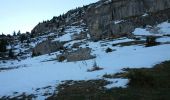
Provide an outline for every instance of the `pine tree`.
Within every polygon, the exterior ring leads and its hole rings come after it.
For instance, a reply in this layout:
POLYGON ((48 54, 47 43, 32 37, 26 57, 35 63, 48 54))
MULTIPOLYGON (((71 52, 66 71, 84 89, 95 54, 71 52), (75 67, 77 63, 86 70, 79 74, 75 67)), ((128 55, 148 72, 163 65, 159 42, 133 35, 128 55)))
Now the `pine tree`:
POLYGON ((21 35, 20 29, 17 34, 18 36, 21 35))
POLYGON ((25 34, 21 34, 20 36, 20 40, 22 44, 24 41, 28 39, 28 38, 25 34))
POLYGON ((9 51, 8 57, 13 58, 14 58, 14 53, 11 48, 9 51))
POLYGON ((16 36, 16 32, 14 30, 13 35, 14 36, 16 36))
POLYGON ((8 40, 2 39, 0 41, 0 52, 6 52, 7 50, 6 45, 7 47, 8 42, 6 41, 8 40))

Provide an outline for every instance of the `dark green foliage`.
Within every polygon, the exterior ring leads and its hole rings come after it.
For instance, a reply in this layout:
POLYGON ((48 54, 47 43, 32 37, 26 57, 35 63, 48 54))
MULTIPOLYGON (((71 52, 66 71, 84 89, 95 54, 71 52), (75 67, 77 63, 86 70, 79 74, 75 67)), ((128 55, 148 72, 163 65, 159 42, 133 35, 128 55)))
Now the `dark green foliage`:
POLYGON ((106 53, 112 52, 112 49, 111 48, 107 48, 106 51, 106 53))
POLYGON ((143 28, 146 28, 146 24, 145 25, 144 23, 143 28))
POLYGON ((14 30, 13 35, 14 36, 16 36, 16 32, 14 30))
POLYGON ((34 38, 35 37, 33 32, 32 34, 31 32, 30 37, 30 38, 34 38))
POLYGON ((8 39, 9 38, 11 38, 13 37, 9 34, 7 34, 8 39))
POLYGON ((22 43, 26 40, 28 40, 28 36, 26 34, 21 34, 20 37, 21 44, 22 43))
POLYGON ((62 62, 67 59, 66 58, 65 56, 59 56, 58 59, 59 62, 62 62))
MULTIPOLYGON (((100 95, 102 95, 102 90, 105 89, 101 86, 109 84, 108 83, 107 81, 103 80, 89 80, 87 81, 66 81, 65 84, 61 84, 57 89, 61 92, 58 93, 58 95, 54 95, 46 99, 48 100, 102 100, 102 99, 100 99, 100 95)), ((103 100, 106 100, 104 98, 103 100)))
POLYGON ((91 69, 86 70, 89 72, 91 72, 101 70, 104 68, 99 67, 96 62, 97 61, 95 61, 91 69))
POLYGON ((161 43, 157 42, 156 41, 156 37, 152 36, 148 36, 146 39, 146 47, 158 45, 161 43))
POLYGON ((39 53, 35 53, 33 50, 32 55, 32 57, 35 57, 41 55, 40 51, 39 53))
MULTIPOLYGON (((73 81, 67 82, 64 84, 59 85, 59 87, 57 87, 58 92, 50 97, 46 100, 169 100, 170 98, 170 79, 169 81, 170 73, 170 61, 168 61, 157 65, 153 68, 130 69, 126 69, 126 73, 124 74, 123 78, 128 78, 130 79, 129 86, 126 88, 118 88, 106 89, 103 87, 109 83, 106 82, 92 80, 90 81, 73 81)), ((123 74, 124 73, 119 73, 119 75, 123 74)))
POLYGON ((65 28, 63 28, 62 27, 61 32, 64 32, 65 28))
POLYGON ((18 36, 21 35, 20 29, 17 33, 18 36))
POLYGON ((91 72, 100 70, 104 69, 97 66, 96 67, 92 67, 92 69, 88 69, 87 72, 91 72))
POLYGON ((8 43, 6 39, 0 39, 0 52, 6 52, 7 50, 6 45, 7 47, 8 43))
POLYGON ((130 71, 127 77, 130 79, 130 83, 127 85, 135 87, 135 86, 139 87, 137 86, 146 87, 153 87, 154 85, 154 80, 153 76, 148 73, 147 71, 143 70, 134 70, 130 71))
POLYGON ((30 42, 29 38, 28 40, 27 38, 26 43, 29 44, 30 42))
POLYGON ((41 55, 41 53, 39 51, 37 54, 33 48, 32 53, 32 57, 35 57, 41 55))
POLYGON ((33 51, 31 56, 33 57, 37 56, 36 55, 33 51))
POLYGON ((14 58, 15 56, 14 57, 14 53, 11 48, 9 51, 8 57, 10 58, 14 58))
POLYGON ((107 73, 102 76, 105 78, 121 78, 127 76, 127 73, 123 72, 119 72, 121 73, 111 74, 107 74, 107 73))
POLYGON ((120 43, 112 44, 112 46, 123 46, 121 47, 126 46, 137 45, 144 44, 146 42, 141 40, 137 40, 135 41, 124 42, 120 43))

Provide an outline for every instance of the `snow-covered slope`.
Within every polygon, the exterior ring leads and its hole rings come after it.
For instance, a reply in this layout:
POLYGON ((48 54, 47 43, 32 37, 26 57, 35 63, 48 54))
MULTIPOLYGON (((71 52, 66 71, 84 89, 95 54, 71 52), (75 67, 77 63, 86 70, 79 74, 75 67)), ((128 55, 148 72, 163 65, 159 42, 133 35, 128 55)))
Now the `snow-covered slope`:
MULTIPOLYGON (((7 70, 0 70, 0 97, 5 96, 16 96, 24 92, 27 94, 33 94, 37 96, 37 99, 42 99, 47 97, 48 95, 44 96, 43 93, 53 93, 55 86, 61 83, 66 80, 82 80, 101 79, 103 75, 108 74, 112 74, 123 71, 120 69, 127 68, 132 68, 151 67, 154 65, 163 61, 170 60, 170 43, 169 45, 170 40, 168 36, 163 36, 157 39, 157 41, 161 42, 161 45, 146 47, 144 43, 138 44, 133 43, 136 39, 121 38, 108 40, 104 40, 96 42, 93 42, 85 39, 77 40, 65 39, 72 36, 71 32, 73 28, 69 29, 71 30, 67 30, 67 34, 57 38, 54 38, 54 40, 63 40, 70 41, 65 44, 68 48, 72 48, 73 43, 77 43, 81 42, 80 47, 84 48, 87 47, 92 48, 91 54, 96 55, 95 59, 81 61, 73 62, 66 62, 68 61, 60 62, 56 61, 56 55, 60 54, 60 52, 55 52, 50 54, 43 55, 36 57, 29 57, 25 59, 20 61, 16 60, 9 60, 4 63, 1 60, 0 68, 10 68, 7 70), (89 72, 88 70, 93 68, 93 66, 96 63, 100 67, 104 69, 96 71, 89 72), (112 52, 105 52, 108 48, 112 49, 112 52), (42 88, 49 86, 51 88, 42 88), (128 45, 125 43, 132 43, 128 45)), ((113 84, 107 85, 106 88, 109 88, 115 86, 120 86, 124 87, 127 84, 128 80, 126 79, 113 79, 113 84), (115 80, 119 83, 114 83, 115 80)), ((162 34, 165 29, 167 34, 169 32, 169 28, 167 22, 159 25, 162 34)), ((140 30, 133 32, 138 35, 141 31, 140 30)), ((44 36, 39 41, 43 40, 49 36, 44 36)), ((145 42, 145 39, 141 40, 145 42)), ((53 35, 55 34, 50 34, 53 35)))
MULTIPOLYGON (((77 40, 72 38, 74 34, 79 34, 83 31, 87 31, 86 27, 74 26, 70 26, 66 28, 63 35, 59 36, 54 33, 46 34, 35 38, 30 42, 28 47, 23 46, 22 47, 23 43, 19 43, 15 46, 16 52, 20 49, 23 51, 28 51, 25 55, 27 55, 25 59, 15 60, 6 60, 0 61, 0 97, 7 96, 13 97, 19 95, 23 93, 29 94, 33 94, 38 97, 35 99, 41 100, 49 96, 53 93, 56 86, 67 80, 84 80, 99 79, 103 79, 104 74, 113 74, 119 72, 121 72, 123 68, 133 68, 150 67, 163 61, 170 60, 170 39, 169 35, 170 31, 170 25, 168 22, 164 22, 156 26, 157 27, 136 28, 134 32, 135 37, 139 38, 139 40, 131 38, 124 37, 115 39, 103 40, 97 42, 93 42, 89 40, 88 33, 86 39, 81 39, 77 40), (27 50, 30 48, 33 48, 39 43, 45 40, 50 37, 53 37, 51 41, 62 41, 67 42, 63 45, 69 50, 75 50, 78 48, 72 48, 75 43, 80 43, 79 48, 91 48, 92 50, 91 54, 96 56, 96 58, 87 60, 71 62, 63 61, 65 62, 59 62, 56 58, 57 55, 61 54, 61 52, 57 51, 50 54, 43 55, 35 57, 31 57, 31 51, 27 50), (156 40, 160 44, 154 46, 146 47, 146 40, 145 35, 159 36, 156 40), (94 71, 89 71, 95 64, 102 69, 94 71), (107 52, 107 49, 109 49, 112 51, 107 52), (49 95, 44 95, 45 93, 49 93, 49 95)), ((104 78, 106 80, 113 82, 112 84, 108 84, 105 88, 118 87, 125 87, 129 80, 125 79, 110 79, 104 78)))
POLYGON ((148 26, 145 28, 136 28, 133 33, 136 35, 154 35, 159 36, 166 35, 170 35, 170 22, 169 24, 167 20, 166 22, 164 22, 153 27, 152 26, 148 26))

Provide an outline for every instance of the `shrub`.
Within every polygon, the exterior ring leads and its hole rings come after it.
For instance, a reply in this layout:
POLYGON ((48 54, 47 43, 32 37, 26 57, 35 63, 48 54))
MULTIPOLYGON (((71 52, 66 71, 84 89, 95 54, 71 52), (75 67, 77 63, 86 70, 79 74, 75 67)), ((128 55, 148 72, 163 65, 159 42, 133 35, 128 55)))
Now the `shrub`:
POLYGON ((148 73, 144 70, 132 70, 128 72, 130 73, 126 76, 130 79, 130 82, 127 84, 132 87, 138 86, 137 87, 141 86, 139 87, 153 87, 154 83, 154 79, 153 76, 148 73))
POLYGON ((25 34, 21 34, 23 35, 20 35, 20 40, 22 44, 25 40, 28 40, 28 38, 25 34))
POLYGON ((8 43, 7 40, 3 39, 1 39, 0 42, 0 52, 6 52, 7 50, 6 45, 7 47, 8 43))
POLYGON ((114 51, 112 49, 108 47, 105 52, 108 53, 114 51))
POLYGON ((104 69, 102 68, 101 68, 97 66, 95 67, 94 67, 91 69, 86 70, 89 72, 100 70, 104 69))
POLYGON ((94 64, 92 68, 93 69, 89 69, 86 71, 90 72, 100 70, 104 69, 100 67, 99 67, 95 61, 94 64))
POLYGON ((156 37, 152 36, 148 36, 146 39, 146 45, 147 47, 152 46, 159 45, 159 42, 156 42, 156 37))
POLYGON ((114 78, 114 75, 110 74, 104 74, 103 77, 106 78, 114 78))
POLYGON ((61 56, 58 57, 58 61, 61 62, 62 62, 67 59, 66 58, 66 57, 61 55, 61 56))
POLYGON ((13 58, 14 58, 14 53, 11 48, 9 51, 8 57, 13 58))
POLYGON ((40 52, 36 53, 33 51, 32 53, 32 57, 38 56, 42 54, 40 52))

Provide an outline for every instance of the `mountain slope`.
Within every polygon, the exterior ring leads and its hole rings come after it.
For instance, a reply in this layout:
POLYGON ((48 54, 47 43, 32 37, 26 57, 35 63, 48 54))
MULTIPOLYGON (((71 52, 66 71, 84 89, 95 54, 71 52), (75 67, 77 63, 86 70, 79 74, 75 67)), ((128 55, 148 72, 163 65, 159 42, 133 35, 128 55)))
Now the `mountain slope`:
POLYGON ((37 34, 47 32, 53 32, 57 31, 58 28, 61 28, 68 25, 75 24, 80 25, 82 21, 86 24, 89 30, 90 34, 92 40, 99 40, 101 39, 118 37, 124 35, 132 35, 129 33, 133 32, 136 27, 145 27, 146 25, 150 25, 152 26, 156 24, 158 24, 167 20, 170 18, 170 14, 168 13, 170 10, 170 1, 168 0, 101 0, 96 3, 85 6, 81 8, 78 8, 74 10, 72 10, 61 16, 57 17, 55 17, 49 21, 42 23, 38 24, 32 31, 32 33, 37 34))
POLYGON ((169 10, 169 0, 140 0, 142 1, 134 0, 101 0, 101 1, 79 8, 72 10, 65 14, 58 17, 55 17, 51 20, 40 23, 33 29, 31 33, 15 35, 16 36, 2 36, 0 39, 7 39, 6 51, 0 53, 0 99, 8 99, 12 98, 19 99, 28 98, 32 99, 43 100, 54 94, 58 91, 57 87, 70 80, 75 81, 102 80, 101 84, 105 86, 103 88, 107 90, 113 87, 119 87, 126 88, 129 81, 127 78, 107 78, 102 76, 123 72, 125 72, 121 69, 128 68, 150 68, 159 63, 170 59, 170 35, 169 10), (115 8, 115 12, 112 16, 113 12, 115 8), (110 17, 115 17, 111 19, 110 17))

